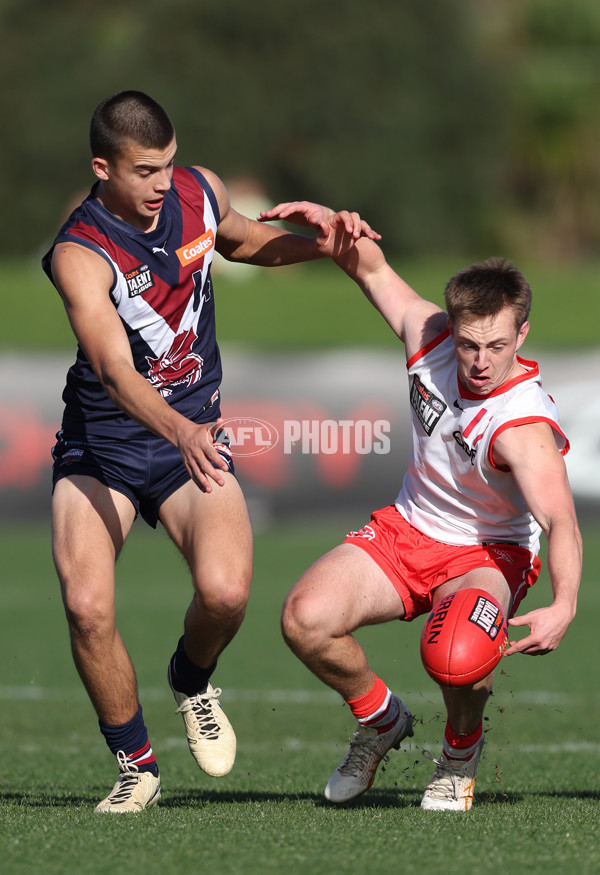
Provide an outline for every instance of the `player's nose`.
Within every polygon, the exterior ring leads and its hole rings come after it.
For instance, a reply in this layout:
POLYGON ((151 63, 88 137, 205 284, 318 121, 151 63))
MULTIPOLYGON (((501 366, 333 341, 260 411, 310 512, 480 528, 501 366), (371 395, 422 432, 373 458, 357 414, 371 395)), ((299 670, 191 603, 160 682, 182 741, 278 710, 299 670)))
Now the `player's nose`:
POLYGON ((168 170, 164 170, 157 174, 155 178, 155 189, 160 192, 165 193, 170 190, 171 186, 171 175, 168 170))

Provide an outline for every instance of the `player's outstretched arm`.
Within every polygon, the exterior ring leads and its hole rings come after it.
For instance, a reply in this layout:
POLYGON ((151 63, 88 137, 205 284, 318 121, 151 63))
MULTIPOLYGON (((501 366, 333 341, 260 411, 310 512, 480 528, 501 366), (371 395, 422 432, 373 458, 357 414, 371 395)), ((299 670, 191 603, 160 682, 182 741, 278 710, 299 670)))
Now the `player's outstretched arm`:
POLYGON ((231 205, 226 187, 216 175, 206 168, 198 168, 211 184, 219 205, 220 219, 217 233, 216 250, 228 260, 263 266, 278 266, 335 256, 345 252, 362 233, 378 236, 357 214, 344 211, 337 213, 326 208, 306 202, 297 202, 298 206, 295 210, 292 204, 279 206, 291 208, 285 212, 289 220, 295 211, 295 223, 315 228, 316 235, 306 237, 266 223, 269 219, 274 220, 281 218, 278 206, 264 213, 256 221, 237 212, 231 205), (310 218, 304 217, 309 208, 313 208, 310 218))
POLYGON ((494 458, 497 463, 508 465, 533 515, 542 527, 548 542, 547 563, 554 598, 550 605, 529 612, 509 620, 510 628, 529 627, 529 633, 519 640, 511 640, 505 656, 520 652, 530 655, 543 655, 557 648, 575 615, 582 568, 582 543, 564 460, 557 448, 552 427, 543 421, 509 429, 499 436, 494 446, 494 458))
POLYGON ((405 344, 407 357, 412 356, 447 327, 447 317, 440 307, 419 295, 403 278, 399 276, 387 262, 381 249, 374 239, 363 237, 356 241, 355 245, 335 260, 348 276, 357 283, 366 297, 381 314, 395 333, 405 344))
POLYGON ((357 283, 367 298, 380 311, 394 332, 406 343, 408 356, 421 348, 426 342, 445 329, 446 317, 437 305, 423 299, 388 265, 381 249, 376 243, 382 238, 358 214, 345 211, 335 213, 326 207, 305 201, 296 201, 280 204, 260 214, 260 220, 284 219, 297 224, 313 226, 317 233, 317 239, 326 240, 328 234, 334 236, 332 255, 337 264, 357 283))

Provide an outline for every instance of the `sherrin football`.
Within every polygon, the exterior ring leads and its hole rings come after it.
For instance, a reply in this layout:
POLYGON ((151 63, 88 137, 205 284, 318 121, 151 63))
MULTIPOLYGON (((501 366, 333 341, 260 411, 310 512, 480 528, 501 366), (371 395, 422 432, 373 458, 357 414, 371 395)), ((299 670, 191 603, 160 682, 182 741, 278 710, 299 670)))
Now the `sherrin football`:
POLYGON ((500 605, 491 595, 481 589, 465 588, 450 594, 439 602, 429 615, 423 627, 420 648, 422 662, 428 674, 437 682, 452 687, 460 687, 475 683, 489 674, 499 662, 508 643, 507 623, 500 605))

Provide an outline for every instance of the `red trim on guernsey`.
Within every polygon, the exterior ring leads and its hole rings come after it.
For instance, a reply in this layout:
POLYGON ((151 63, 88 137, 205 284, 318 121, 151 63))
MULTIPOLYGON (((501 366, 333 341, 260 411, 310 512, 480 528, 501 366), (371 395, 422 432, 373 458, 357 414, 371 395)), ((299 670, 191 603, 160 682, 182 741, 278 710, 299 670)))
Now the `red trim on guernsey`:
POLYGON ((570 451, 570 443, 566 436, 555 422, 549 418, 540 416, 538 417, 533 416, 531 417, 525 417, 509 421, 501 425, 493 434, 490 441, 488 449, 488 460, 491 466, 497 470, 504 471, 510 470, 509 467, 496 465, 492 456, 493 446, 498 436, 504 431, 510 428, 517 427, 522 425, 531 424, 539 422, 545 422, 564 439, 565 443, 564 447, 558 451, 564 456, 570 451))
POLYGON ((475 427, 487 413, 487 408, 483 407, 464 430, 463 433, 463 437, 466 439, 470 434, 475 427))
POLYGON ((79 242, 83 239, 93 244, 95 248, 105 250, 105 254, 109 253, 110 247, 113 243, 108 236, 103 233, 92 224, 79 219, 66 231, 67 236, 71 236, 75 238, 75 242, 79 242))
POLYGON ((449 337, 450 333, 447 327, 443 332, 434 338, 421 349, 407 360, 407 369, 409 368, 417 361, 449 337))

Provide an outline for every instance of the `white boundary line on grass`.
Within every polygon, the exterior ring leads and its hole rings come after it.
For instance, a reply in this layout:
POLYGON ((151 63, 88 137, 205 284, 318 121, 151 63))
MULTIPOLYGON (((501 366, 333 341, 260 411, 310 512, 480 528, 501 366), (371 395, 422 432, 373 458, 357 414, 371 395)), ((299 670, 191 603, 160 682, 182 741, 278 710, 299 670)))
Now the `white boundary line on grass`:
MULTIPOLYGON (((341 705, 342 699, 331 690, 275 689, 256 690, 228 688, 223 691, 222 697, 224 702, 240 702, 244 703, 261 702, 269 704, 322 705, 336 703, 341 705)), ((586 702, 590 703, 600 701, 600 692, 593 695, 560 691, 532 690, 533 691, 503 692, 495 693, 492 704, 509 703, 549 706, 567 706, 586 702)), ((30 701, 87 700, 87 696, 82 687, 42 687, 32 684, 20 686, 0 686, 0 699, 7 701, 30 701)), ((415 709, 419 699, 434 705, 441 701, 441 694, 438 689, 405 691, 401 694, 415 709)), ((152 687, 140 688, 140 700, 159 702, 171 699, 171 692, 165 687, 152 687)))
MULTIPOLYGON (((497 755, 501 753, 505 758, 513 753, 538 755, 543 754, 583 753, 600 754, 600 742, 591 742, 587 741, 539 744, 522 744, 514 743, 498 745, 493 742, 486 741, 485 749, 497 755)), ((340 738, 339 742, 317 743, 295 737, 285 737, 276 746, 287 752, 333 751, 342 752, 347 748, 348 741, 340 738)), ((423 749, 433 752, 439 751, 441 744, 441 737, 434 740, 405 740, 400 752, 417 754, 421 755, 423 749)), ((262 744, 243 741, 239 742, 240 751, 249 752, 260 752, 268 747, 273 748, 272 744, 262 744)), ((175 747, 187 746, 186 738, 169 738, 161 740, 161 746, 175 747)))
MULTIPOLYGON (((341 735, 336 741, 317 741, 290 736, 285 736, 275 742, 255 742, 251 740, 238 738, 238 753, 246 755, 263 755, 266 751, 300 755, 324 753, 333 757, 342 756, 348 745, 348 739, 341 735)), ((491 741, 486 741, 485 749, 487 756, 507 760, 517 755, 527 755, 531 756, 572 754, 579 755, 600 756, 600 742, 582 741, 566 741, 559 743, 520 744, 516 743, 498 745, 491 741)), ((64 750, 63 742, 45 740, 42 746, 29 739, 24 739, 19 743, 11 742, 10 748, 0 745, 0 752, 19 750, 33 756, 39 756, 43 752, 64 750)), ((405 740, 399 754, 405 756, 422 758, 422 751, 426 750, 437 754, 441 747, 441 738, 417 741, 413 740, 405 740)), ((156 737, 153 746, 160 759, 160 752, 180 750, 187 750, 187 741, 183 733, 177 736, 156 737)), ((84 748, 78 745, 76 738, 70 737, 68 741, 69 750, 75 755, 85 752, 84 748)), ((400 761, 394 758, 395 763, 400 761)))

